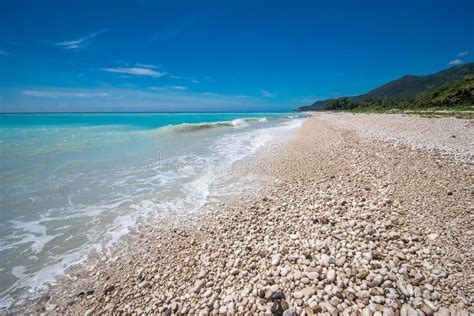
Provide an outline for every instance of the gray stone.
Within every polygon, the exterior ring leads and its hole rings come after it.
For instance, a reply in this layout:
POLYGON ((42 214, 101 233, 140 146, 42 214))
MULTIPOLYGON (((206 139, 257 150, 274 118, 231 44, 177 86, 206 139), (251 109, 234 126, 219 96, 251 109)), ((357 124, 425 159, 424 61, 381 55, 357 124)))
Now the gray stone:
POLYGON ((309 272, 308 271, 307 276, 310 280, 316 281, 314 280, 318 280, 319 276, 317 272, 309 272))
POLYGON ((394 310, 393 309, 388 307, 384 307, 383 312, 383 316, 395 316, 394 310))
POLYGON ((383 279, 382 275, 378 274, 374 277, 374 278, 372 282, 372 285, 377 287, 381 285, 383 281, 383 279))
POLYGON ((139 284, 139 288, 147 288, 151 287, 151 283, 147 281, 143 281, 139 284))
POLYGON ((418 312, 414 309, 408 304, 403 304, 401 309, 400 312, 400 316, 418 316, 418 312))
POLYGON ((295 316, 297 315, 296 310, 296 308, 292 307, 289 308, 283 312, 283 316, 295 316))
POLYGON ((272 258, 271 264, 274 266, 278 266, 280 263, 281 258, 280 254, 276 254, 278 255, 274 255, 272 258))
POLYGON ((200 279, 202 280, 198 280, 195 284, 192 290, 193 293, 199 293, 199 292, 204 285, 206 284, 206 280, 204 279, 200 279))
POLYGON ((404 280, 403 279, 399 279, 396 283, 397 287, 401 293, 405 295, 406 296, 411 296, 406 284, 404 280))
POLYGON ((328 281, 332 283, 333 282, 336 280, 336 272, 334 270, 330 269, 329 271, 328 269, 327 275, 326 277, 328 281))
POLYGON ((207 271, 203 270, 202 271, 201 270, 197 276, 197 279, 201 279, 206 277, 207 275, 207 271))
POLYGON ((301 291, 304 296, 309 298, 310 297, 315 294, 315 290, 313 288, 308 286, 308 287, 303 288, 302 291, 301 291))

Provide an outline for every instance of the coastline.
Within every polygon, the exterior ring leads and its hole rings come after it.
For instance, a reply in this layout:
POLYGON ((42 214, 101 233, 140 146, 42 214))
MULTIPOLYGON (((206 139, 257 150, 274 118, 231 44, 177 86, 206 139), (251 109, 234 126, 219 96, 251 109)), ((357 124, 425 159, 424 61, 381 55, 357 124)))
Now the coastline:
POLYGON ((1 123, 9 141, 3 143, 3 192, 13 192, 2 199, 5 209, 1 231, 0 312, 5 311, 14 299, 38 294, 47 284, 54 284, 57 277, 63 275, 68 268, 86 260, 90 252, 105 252, 136 227, 137 222, 159 222, 160 218, 194 212, 210 199, 219 199, 219 194, 235 193, 248 184, 254 184, 252 179, 227 181, 225 174, 235 162, 253 154, 261 146, 300 124, 300 120, 289 114, 271 113, 250 114, 212 113, 206 115, 196 114, 162 115, 111 114, 103 115, 62 115, 65 122, 61 123, 41 114, 35 117, 32 127, 24 127, 32 121, 30 116, 15 116, 1 123), (39 165, 46 160, 50 162, 46 173, 39 165), (20 188, 28 184, 29 194, 23 194, 20 188), (93 126, 82 124, 85 119, 93 126), (31 158, 17 159, 26 155, 31 158))
MULTIPOLYGON (((285 313, 350 312, 363 310, 369 313, 379 312, 389 315, 399 310, 410 315, 417 309, 425 313, 446 312, 445 308, 474 311, 469 295, 473 285, 472 270, 473 253, 471 189, 469 155, 440 154, 436 141, 430 151, 409 149, 410 143, 398 142, 394 137, 370 138, 380 127, 372 126, 372 133, 367 133, 362 120, 350 129, 340 114, 325 114, 306 119, 293 140, 283 145, 276 156, 259 154, 244 163, 243 170, 250 168, 269 180, 257 190, 228 199, 176 221, 160 223, 160 227, 146 225, 111 256, 97 256, 94 264, 72 272, 71 279, 64 279, 48 293, 49 297, 20 307, 20 311, 78 314, 115 313, 180 313, 184 314, 231 313, 269 313, 273 304, 271 297, 278 290, 282 291, 289 308, 285 313)), ((467 138, 472 140, 472 122, 467 121, 467 138)), ((428 118, 417 118, 421 123, 428 118)), ((416 121, 410 125, 416 130, 416 121)))

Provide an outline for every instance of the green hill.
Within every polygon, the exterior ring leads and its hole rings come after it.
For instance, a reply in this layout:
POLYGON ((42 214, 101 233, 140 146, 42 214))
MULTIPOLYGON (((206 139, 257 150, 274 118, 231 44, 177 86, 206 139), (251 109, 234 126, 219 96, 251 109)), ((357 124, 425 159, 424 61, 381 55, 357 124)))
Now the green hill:
POLYGON ((455 81, 444 85, 429 92, 421 93, 416 96, 415 103, 418 107, 442 107, 465 106, 474 106, 474 75, 467 75, 464 79, 455 81))
POLYGON ((362 95, 344 98, 324 100, 315 102, 311 105, 297 108, 296 111, 314 111, 327 109, 329 102, 336 100, 348 100, 356 101, 373 99, 378 100, 385 100, 389 103, 391 102, 387 100, 398 100, 413 101, 421 93, 429 92, 441 86, 464 78, 469 75, 474 75, 474 62, 469 64, 461 65, 450 68, 434 74, 422 76, 406 75, 398 79, 385 84, 362 95))
POLYGON ((448 83, 427 92, 417 94, 415 98, 409 100, 405 99, 372 98, 368 99, 356 99, 342 98, 328 101, 325 107, 326 110, 345 111, 370 111, 385 112, 391 110, 416 110, 424 112, 429 109, 434 110, 468 110, 474 106, 474 76, 468 75, 462 79, 448 83))

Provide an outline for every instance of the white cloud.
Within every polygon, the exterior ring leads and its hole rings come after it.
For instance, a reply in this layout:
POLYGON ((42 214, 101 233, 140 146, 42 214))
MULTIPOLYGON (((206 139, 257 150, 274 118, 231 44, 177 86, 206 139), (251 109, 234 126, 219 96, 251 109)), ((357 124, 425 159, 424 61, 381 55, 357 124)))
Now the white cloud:
POLYGON ((274 95, 268 91, 263 89, 261 90, 260 91, 262 96, 265 97, 273 97, 274 95))
POLYGON ((459 53, 458 52, 458 57, 464 57, 468 55, 469 55, 469 51, 465 50, 467 51, 463 51, 459 53))
POLYGON ((69 41, 65 41, 53 44, 56 46, 60 46, 64 48, 65 49, 77 49, 84 46, 86 39, 84 38, 79 39, 69 41))
POLYGON ((142 68, 157 69, 158 67, 158 66, 151 64, 136 63, 135 66, 138 67, 142 68))
POLYGON ((447 64, 453 66, 462 64, 464 62, 460 59, 459 58, 452 60, 447 64))
POLYGON ((110 29, 105 29, 100 31, 93 33, 90 34, 78 39, 60 42, 55 43, 51 44, 54 46, 58 46, 67 50, 78 50, 85 47, 89 45, 92 39, 103 33, 110 31, 110 29))
POLYGON ((199 82, 198 78, 192 77, 182 76, 174 75, 170 75, 169 78, 181 80, 187 80, 192 82, 193 83, 197 83, 195 84, 199 83, 199 82))
POLYGON ((187 87, 185 86, 168 85, 166 86, 159 86, 151 87, 148 89, 153 90, 187 90, 187 87))
POLYGON ((57 98, 64 97, 86 98, 99 97, 104 97, 109 96, 109 93, 103 92, 95 92, 73 91, 69 91, 47 90, 22 90, 21 92, 23 95, 35 97, 57 98))
POLYGON ((12 54, 6 51, 0 50, 0 55, 10 55, 12 54))
POLYGON ((159 72, 152 69, 147 68, 133 67, 127 68, 119 67, 117 68, 102 68, 101 70, 103 71, 117 73, 122 73, 141 76, 149 76, 158 78, 164 76, 168 73, 164 72, 159 72))

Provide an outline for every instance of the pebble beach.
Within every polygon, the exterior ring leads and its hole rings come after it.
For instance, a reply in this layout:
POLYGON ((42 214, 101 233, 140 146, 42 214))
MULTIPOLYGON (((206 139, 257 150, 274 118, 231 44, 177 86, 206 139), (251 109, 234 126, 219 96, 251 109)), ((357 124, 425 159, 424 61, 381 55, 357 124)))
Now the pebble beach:
POLYGON ((17 301, 12 311, 40 314, 102 315, 272 315, 472 315, 474 311, 474 244, 473 175, 474 121, 464 119, 381 114, 318 113, 306 119, 290 139, 269 150, 263 151, 239 166, 264 180, 250 192, 208 205, 188 216, 159 223, 144 223, 140 230, 109 255, 97 255, 85 265, 75 269, 36 301, 17 301))

